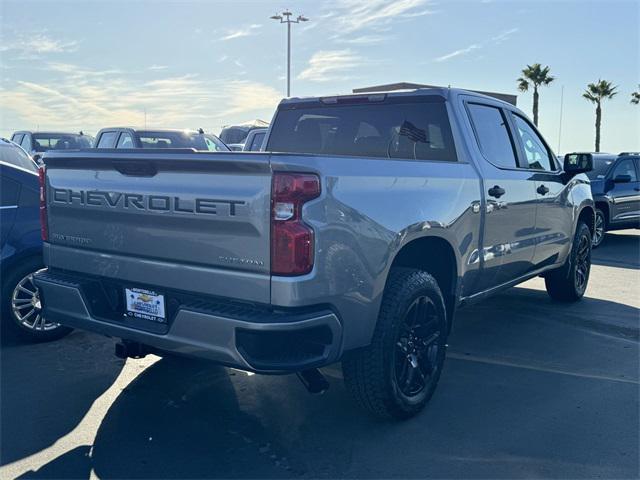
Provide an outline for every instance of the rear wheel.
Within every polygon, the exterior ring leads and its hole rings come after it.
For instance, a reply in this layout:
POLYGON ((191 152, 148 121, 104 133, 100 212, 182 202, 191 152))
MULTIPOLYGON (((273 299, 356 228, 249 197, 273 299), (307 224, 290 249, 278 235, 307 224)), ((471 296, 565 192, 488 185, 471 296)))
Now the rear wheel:
POLYGON ((379 417, 402 419, 411 417, 422 410, 433 394, 441 373, 445 357, 447 324, 444 301, 436 280, 427 272, 403 268, 392 270, 384 296, 372 343, 367 347, 351 352, 344 357, 342 364, 345 382, 349 391, 364 408, 379 417))
POLYGON ((593 238, 593 248, 596 248, 601 245, 604 239, 606 228, 606 217, 604 213, 601 209, 596 209, 595 218, 595 222, 593 238))
POLYGON ((571 253, 562 267, 549 273, 545 277, 545 285, 548 293, 553 299, 567 302, 576 301, 582 298, 586 290, 588 283, 591 265, 591 260, 592 240, 590 231, 587 225, 580 221, 577 226, 571 253))
POLYGON ((67 335, 72 329, 47 320, 42 313, 42 306, 39 291, 33 281, 33 276, 37 273, 44 270, 39 259, 35 258, 27 261, 8 273, 2 289, 2 310, 3 324, 12 330, 25 340, 37 342, 55 340, 67 335))

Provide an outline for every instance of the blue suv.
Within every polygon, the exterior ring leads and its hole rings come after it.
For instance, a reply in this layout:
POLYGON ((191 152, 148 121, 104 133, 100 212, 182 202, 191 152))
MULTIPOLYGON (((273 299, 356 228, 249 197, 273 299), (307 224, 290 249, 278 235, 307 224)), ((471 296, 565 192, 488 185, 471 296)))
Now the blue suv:
POLYGON ((38 166, 20 146, 4 138, 0 138, 0 249, 1 308, 2 326, 13 330, 25 339, 33 341, 44 341, 57 339, 69 333, 71 329, 46 320, 42 314, 41 303, 38 290, 33 283, 33 274, 44 268, 42 258, 42 245, 39 215, 39 189, 38 166))

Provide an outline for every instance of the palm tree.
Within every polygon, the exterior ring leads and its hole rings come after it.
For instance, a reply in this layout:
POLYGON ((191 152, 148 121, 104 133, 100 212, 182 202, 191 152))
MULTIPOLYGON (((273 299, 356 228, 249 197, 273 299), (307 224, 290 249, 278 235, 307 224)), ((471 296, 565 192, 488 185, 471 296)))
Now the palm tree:
POLYGON ((549 74, 550 68, 547 66, 543 67, 538 63, 531 65, 529 65, 521 71, 523 76, 518 78, 518 87, 520 91, 525 92, 529 90, 530 86, 533 86, 533 116, 534 124, 538 127, 538 108, 539 100, 538 87, 542 85, 549 85, 555 78, 549 74))
POLYGON ((640 88, 640 84, 638 85, 639 89, 638 91, 636 91, 632 92, 631 97, 631 103, 636 105, 640 104, 640 88))
POLYGON ((601 106, 603 100, 612 98, 619 92, 616 92, 617 86, 613 86, 611 82, 599 79, 597 83, 591 83, 587 85, 587 88, 583 94, 584 98, 596 104, 596 119, 595 126, 596 130, 595 143, 595 151, 600 152, 600 134, 602 113, 601 106))

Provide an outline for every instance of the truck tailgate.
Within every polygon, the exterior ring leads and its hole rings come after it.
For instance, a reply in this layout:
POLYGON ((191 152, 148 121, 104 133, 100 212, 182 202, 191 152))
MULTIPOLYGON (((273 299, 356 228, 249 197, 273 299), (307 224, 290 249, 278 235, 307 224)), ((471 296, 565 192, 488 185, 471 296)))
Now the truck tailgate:
POLYGON ((47 265, 138 283, 214 295, 228 296, 269 303, 270 243, 270 199, 271 175, 268 154, 191 153, 153 153, 100 151, 48 155, 46 159, 49 242, 44 246, 47 265))

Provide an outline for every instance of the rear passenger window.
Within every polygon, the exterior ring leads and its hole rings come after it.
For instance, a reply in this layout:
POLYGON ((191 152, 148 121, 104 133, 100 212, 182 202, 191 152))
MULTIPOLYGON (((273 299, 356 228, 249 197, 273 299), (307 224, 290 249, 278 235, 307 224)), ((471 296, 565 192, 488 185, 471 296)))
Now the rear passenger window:
POLYGON ((22 148, 26 151, 31 153, 32 148, 32 144, 31 139, 29 134, 25 134, 21 143, 22 148))
POLYGON ((19 145, 20 145, 23 138, 23 134, 17 134, 13 136, 11 140, 15 143, 19 145))
POLYGON ((517 130, 522 142, 523 152, 528 164, 528 167, 532 169, 552 171, 555 170, 555 162, 552 160, 550 152, 539 135, 529 123, 517 114, 513 114, 517 130))
POLYGON ((118 143, 116 148, 122 149, 129 148, 134 148, 133 143, 132 136, 127 133, 121 133, 118 143))
POLYGON ((34 161, 20 148, 13 146, 4 146, 0 148, 0 160, 13 165, 37 173, 38 169, 34 161))
POLYGON ((475 104, 468 104, 470 115, 476 134, 479 146, 485 157, 493 164, 499 167, 512 168, 517 167, 516 156, 511 137, 504 114, 501 109, 487 105, 475 104))
POLYGON ((268 141, 266 151, 335 155, 445 161, 457 161, 454 143, 445 103, 439 96, 418 101, 390 101, 386 103, 368 102, 337 104, 298 104, 292 109, 281 108, 278 113, 268 141))
POLYGON ((97 148, 114 148, 116 143, 117 135, 118 137, 118 132, 105 132, 100 136, 97 148))

